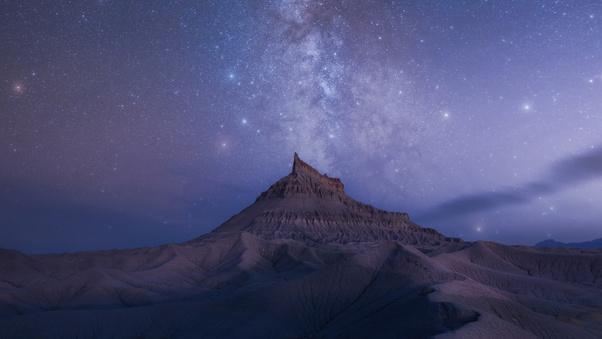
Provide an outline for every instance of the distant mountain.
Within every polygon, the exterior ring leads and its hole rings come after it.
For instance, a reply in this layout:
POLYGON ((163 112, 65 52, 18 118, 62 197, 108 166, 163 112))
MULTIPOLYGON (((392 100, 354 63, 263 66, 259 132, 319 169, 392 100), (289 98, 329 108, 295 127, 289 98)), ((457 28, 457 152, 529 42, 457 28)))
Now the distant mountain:
POLYGON ((565 247, 580 248, 597 249, 602 248, 602 238, 597 239, 585 242, 578 242, 568 243, 558 242, 552 239, 545 240, 537 243, 533 246, 540 247, 565 247))
POLYGON ((170 244, 149 248, 41 255, 27 255, 13 250, 0 250, 0 338, 217 338, 351 337, 362 338, 602 338, 602 250, 510 246, 489 242, 465 242, 417 225, 404 213, 382 211, 348 197, 340 180, 322 175, 295 155, 292 172, 263 192, 254 203, 211 232, 181 244, 170 244))

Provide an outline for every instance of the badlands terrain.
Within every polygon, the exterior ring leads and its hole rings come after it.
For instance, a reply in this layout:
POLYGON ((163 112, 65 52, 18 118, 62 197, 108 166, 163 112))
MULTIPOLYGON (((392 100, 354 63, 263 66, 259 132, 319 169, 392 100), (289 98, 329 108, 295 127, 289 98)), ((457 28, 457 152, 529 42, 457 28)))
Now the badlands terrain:
POLYGON ((0 338, 163 338, 167 337, 198 338, 396 337, 403 338, 602 338, 602 250, 567 248, 509 246, 491 242, 466 242, 414 224, 405 213, 383 211, 348 197, 340 180, 322 175, 295 155, 293 170, 257 198, 256 202, 211 232, 185 243, 146 248, 43 255, 27 255, 13 250, 0 250, 0 338))

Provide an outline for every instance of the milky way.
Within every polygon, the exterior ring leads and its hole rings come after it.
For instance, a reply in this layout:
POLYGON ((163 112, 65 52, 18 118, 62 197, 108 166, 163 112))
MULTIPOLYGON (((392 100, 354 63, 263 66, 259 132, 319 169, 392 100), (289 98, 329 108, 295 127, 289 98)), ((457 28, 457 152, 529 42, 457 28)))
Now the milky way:
POLYGON ((342 178, 349 196, 383 209, 408 212, 413 220, 448 235, 526 245, 551 237, 561 241, 583 241, 602 237, 602 179, 602 5, 595 1, 198 1, 145 1, 142 5, 109 1, 2 4, 0 118, 0 246, 31 252, 67 251, 144 246, 183 241, 209 231, 252 202, 264 190, 290 171, 294 151, 320 171, 342 178))

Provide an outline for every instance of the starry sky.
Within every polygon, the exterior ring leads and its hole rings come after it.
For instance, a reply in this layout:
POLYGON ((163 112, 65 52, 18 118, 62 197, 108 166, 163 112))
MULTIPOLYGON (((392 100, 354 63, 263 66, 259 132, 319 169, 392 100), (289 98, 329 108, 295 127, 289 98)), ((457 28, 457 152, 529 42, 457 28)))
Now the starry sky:
POLYGON ((592 0, 348 1, 283 0, 279 1, 180 1, 50 0, 32 2, 0 1, 0 247, 40 253, 138 247, 185 241, 207 232, 252 203, 259 194, 291 170, 294 152, 322 173, 341 178, 349 196, 382 209, 407 212, 416 223, 462 239, 529 245, 548 238, 570 242, 602 238, 602 83, 602 2, 592 0))

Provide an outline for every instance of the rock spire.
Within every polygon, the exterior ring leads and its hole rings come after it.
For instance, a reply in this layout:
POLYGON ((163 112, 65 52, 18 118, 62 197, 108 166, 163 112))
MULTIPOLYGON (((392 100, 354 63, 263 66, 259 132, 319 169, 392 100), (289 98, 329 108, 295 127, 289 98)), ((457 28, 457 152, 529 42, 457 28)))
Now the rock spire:
POLYGON ((315 169, 309 165, 299 158, 298 154, 295 151, 293 166, 291 174, 296 175, 304 174, 308 174, 319 180, 322 183, 335 191, 340 194, 345 195, 344 189, 344 185, 339 178, 330 178, 326 173, 322 175, 315 169))

